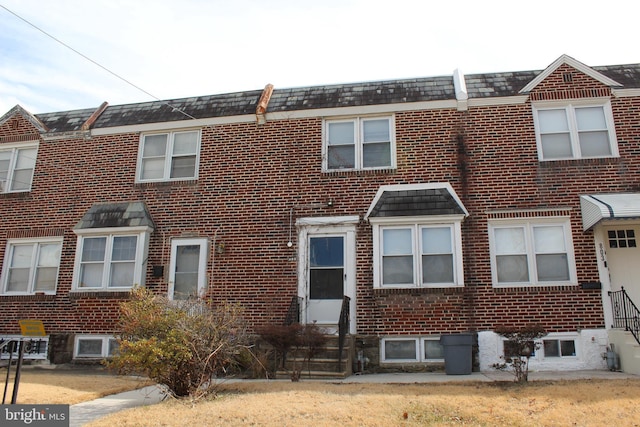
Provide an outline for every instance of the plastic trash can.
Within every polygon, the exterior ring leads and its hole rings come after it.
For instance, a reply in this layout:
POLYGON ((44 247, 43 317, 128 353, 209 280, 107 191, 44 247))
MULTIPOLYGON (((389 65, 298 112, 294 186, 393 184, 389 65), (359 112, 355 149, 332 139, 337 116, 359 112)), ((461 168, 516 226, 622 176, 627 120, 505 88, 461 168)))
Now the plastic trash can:
POLYGON ((444 358, 445 362, 445 373, 448 375, 468 375, 472 373, 472 354, 473 334, 450 334, 450 335, 441 335, 440 342, 443 347, 444 358))

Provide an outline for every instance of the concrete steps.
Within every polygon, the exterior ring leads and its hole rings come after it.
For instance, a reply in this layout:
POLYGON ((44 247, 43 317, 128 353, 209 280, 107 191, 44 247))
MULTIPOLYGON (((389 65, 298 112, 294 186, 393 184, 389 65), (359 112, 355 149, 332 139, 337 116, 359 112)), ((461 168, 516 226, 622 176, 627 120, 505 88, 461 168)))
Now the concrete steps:
POLYGON ((619 356, 620 362, 620 368, 623 372, 631 374, 640 375, 640 344, 636 341, 631 332, 620 329, 613 329, 609 331, 609 339, 610 343, 614 344, 614 351, 619 356))
POLYGON ((327 335, 327 341, 324 347, 313 357, 307 361, 303 350, 296 352, 288 352, 283 370, 282 367, 276 374, 276 378, 282 379, 291 378, 293 371, 300 371, 300 378, 307 379, 329 379, 333 378, 340 379, 346 378, 352 374, 352 366, 354 354, 353 340, 351 336, 345 337, 345 341, 341 361, 338 342, 338 336, 334 335, 327 335))

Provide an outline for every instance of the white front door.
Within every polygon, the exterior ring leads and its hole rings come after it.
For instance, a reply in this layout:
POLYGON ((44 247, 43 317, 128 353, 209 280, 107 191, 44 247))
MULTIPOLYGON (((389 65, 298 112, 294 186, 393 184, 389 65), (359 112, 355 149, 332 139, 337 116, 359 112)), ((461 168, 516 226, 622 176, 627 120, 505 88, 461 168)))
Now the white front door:
POLYGON ((206 272, 208 243, 207 239, 198 238, 194 239, 173 239, 171 245, 171 253, 168 298, 174 300, 178 300, 202 296, 206 289, 206 272))
POLYGON ((638 306, 640 301, 640 226, 630 225, 622 225, 614 227, 610 226, 606 227, 604 236, 607 253, 607 259, 612 291, 618 291, 623 287, 634 303, 638 306))
POLYGON ((315 322, 320 324, 337 325, 345 292, 346 273, 345 268, 345 235, 310 235, 308 243, 308 257, 307 292, 308 296, 307 305, 307 323, 315 322))
POLYGON ((302 322, 307 323, 315 323, 329 331, 336 330, 339 321, 344 295, 350 298, 349 312, 350 316, 350 331, 355 332, 355 226, 349 226, 324 225, 317 226, 302 227, 300 235, 299 295, 303 297, 302 314, 302 322))

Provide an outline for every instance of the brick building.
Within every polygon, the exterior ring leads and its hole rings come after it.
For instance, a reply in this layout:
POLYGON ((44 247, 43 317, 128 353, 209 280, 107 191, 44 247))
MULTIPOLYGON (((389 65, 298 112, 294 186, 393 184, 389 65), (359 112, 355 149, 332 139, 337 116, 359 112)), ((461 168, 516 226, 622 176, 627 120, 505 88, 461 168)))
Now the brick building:
MULTIPOLYGON (((532 359, 532 369, 606 368, 601 355, 612 342, 622 347, 628 333, 612 327, 619 314, 608 293, 624 288, 637 306, 640 300, 637 236, 640 221, 640 64, 590 67, 564 55, 543 70, 450 76, 290 89, 272 89, 135 104, 33 115, 18 105, 0 118, 0 257, 3 261, 0 288, 0 335, 19 336, 19 319, 42 319, 48 334, 48 359, 55 363, 110 354, 119 306, 134 284, 177 299, 196 294, 242 304, 252 325, 281 324, 292 306, 303 322, 315 322, 335 331, 344 300, 350 314, 348 327, 358 353, 374 368, 398 369, 442 363, 442 334, 474 333, 477 367, 487 369, 503 355, 503 340, 492 331, 496 326, 541 323, 550 333, 532 359)), ((620 349, 623 369, 638 372, 629 355, 620 349)))

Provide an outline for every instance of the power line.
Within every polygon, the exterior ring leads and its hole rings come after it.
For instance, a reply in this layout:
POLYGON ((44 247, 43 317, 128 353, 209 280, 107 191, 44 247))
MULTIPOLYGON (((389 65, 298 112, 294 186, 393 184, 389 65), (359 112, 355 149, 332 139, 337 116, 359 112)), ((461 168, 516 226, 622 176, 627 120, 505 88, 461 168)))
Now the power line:
POLYGON ((48 37, 85 59, 117 78, 154 99, 172 108, 176 111, 190 118, 195 120, 196 118, 178 108, 177 108, 162 100, 138 86, 104 66, 52 35, 9 9, 0 3, 0 7, 35 29, 39 31, 48 37))

